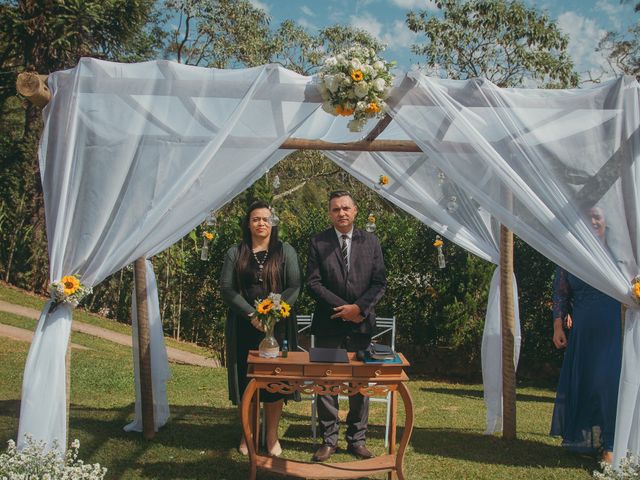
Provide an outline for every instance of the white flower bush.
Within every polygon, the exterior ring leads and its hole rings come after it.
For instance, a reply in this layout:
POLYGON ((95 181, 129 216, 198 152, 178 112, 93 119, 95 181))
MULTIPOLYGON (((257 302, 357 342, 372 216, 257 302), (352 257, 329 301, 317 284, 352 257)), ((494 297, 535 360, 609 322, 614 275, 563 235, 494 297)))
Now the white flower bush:
POLYGON ((628 453, 627 456, 620 461, 620 465, 616 468, 608 463, 601 463, 603 470, 602 472, 595 471, 593 474, 594 478, 600 480, 623 480, 640 479, 640 459, 634 455, 628 453))
POLYGON ((14 441, 9 439, 6 453, 0 454, 0 480, 102 480, 108 470, 99 464, 86 464, 78 458, 80 443, 77 439, 72 442, 71 447, 62 458, 59 454, 57 441, 54 441, 51 449, 47 449, 45 442, 37 442, 29 435, 25 435, 26 445, 24 449, 19 452, 14 441))
POLYGON ((386 106, 385 100, 388 96, 393 78, 390 71, 396 62, 388 63, 377 57, 373 49, 360 46, 353 46, 347 50, 334 56, 326 58, 319 74, 320 84, 320 92, 323 99, 323 110, 333 115, 340 116, 354 116, 348 124, 350 130, 356 132, 361 131, 368 119, 376 117, 382 118, 385 114, 386 106))

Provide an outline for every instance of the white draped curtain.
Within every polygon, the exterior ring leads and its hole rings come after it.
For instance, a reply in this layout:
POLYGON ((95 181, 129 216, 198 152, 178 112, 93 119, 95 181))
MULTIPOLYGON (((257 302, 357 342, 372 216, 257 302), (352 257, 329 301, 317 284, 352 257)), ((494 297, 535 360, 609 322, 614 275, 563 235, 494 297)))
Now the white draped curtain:
MULTIPOLYGON (((499 89, 487 81, 439 81, 413 72, 399 81, 389 100, 393 120, 380 138, 412 139, 424 154, 378 153, 332 155, 335 161, 372 187, 381 173, 393 179, 380 193, 445 236, 473 253, 495 263, 498 256, 495 226, 501 222, 547 257, 600 290, 628 304, 615 452, 617 459, 629 449, 638 454, 640 329, 636 305, 630 294, 630 280, 638 274, 637 257, 638 247, 637 168, 639 115, 637 82, 629 77, 582 90, 499 89), (595 204, 606 213, 609 234, 606 248, 595 237, 583 212, 595 204), (446 200, 455 190, 459 208, 453 213, 446 210, 446 200), (445 184, 438 184, 439 172, 445 173, 445 184)), ((289 152, 277 149, 290 136, 338 142, 361 139, 375 126, 372 121, 360 135, 348 132, 344 118, 334 118, 319 109, 320 99, 312 77, 304 77, 274 65, 238 70, 203 69, 162 61, 126 65, 83 59, 76 68, 49 76, 53 96, 44 113, 45 126, 39 151, 46 211, 51 280, 78 273, 90 287, 139 257, 151 258, 193 229, 209 212, 233 198, 289 152)), ((45 306, 25 367, 19 437, 30 431, 38 440, 66 439, 64 356, 70 333, 71 311, 64 306, 47 315, 45 306)), ((166 364, 166 353, 159 352, 161 321, 155 318, 152 351, 155 363, 166 364)), ((160 418, 167 418, 165 386, 154 385, 162 403, 154 407, 160 418)), ((491 349, 496 350, 495 325, 487 323, 485 335, 494 336, 491 349)), ((167 369, 154 382, 166 383, 167 369)), ((493 291, 488 311, 497 297, 493 291)))
POLYGON ((411 73, 412 86, 402 93, 392 112, 393 118, 446 175, 522 239, 556 263, 595 287, 629 306, 627 311, 614 452, 616 463, 629 450, 638 455, 640 407, 639 385, 640 333, 638 306, 631 293, 631 281, 638 273, 639 222, 638 189, 640 140, 639 87, 635 79, 626 76, 588 89, 552 90, 501 89, 485 80, 451 81, 437 80, 411 73), (607 245, 599 242, 585 213, 595 205, 603 210, 607 225, 607 245))
MULTIPOLYGON (((44 112, 45 125, 39 149, 49 245, 51 282, 70 274, 79 274, 84 285, 92 286, 139 257, 149 257, 158 253, 192 230, 212 209, 216 209, 249 186, 284 155, 275 150, 319 105, 305 101, 310 79, 273 65, 241 70, 200 69, 164 61, 124 65, 83 58, 76 68, 49 76, 52 98, 44 112)), ((26 432, 51 445, 54 439, 66 443, 65 356, 73 313, 65 306, 47 314, 48 304, 41 315, 25 366, 18 440, 22 446, 26 432)), ((157 311, 151 347, 155 365, 164 364, 154 376, 154 392, 164 392, 168 371, 157 311)), ((154 408, 162 421, 168 417, 166 395, 160 394, 154 408)), ((157 305, 157 293, 150 293, 150 305, 157 305)), ((155 277, 149 270, 151 283, 155 277)))

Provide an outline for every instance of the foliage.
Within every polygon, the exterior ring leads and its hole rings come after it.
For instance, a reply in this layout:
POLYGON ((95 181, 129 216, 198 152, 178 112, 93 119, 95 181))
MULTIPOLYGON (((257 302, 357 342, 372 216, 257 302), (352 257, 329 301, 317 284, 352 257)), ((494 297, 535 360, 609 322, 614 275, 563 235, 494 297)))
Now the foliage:
POLYGON ((608 32, 603 39, 599 42, 598 49, 606 55, 612 70, 618 74, 632 75, 636 76, 640 75, 640 23, 637 23, 629 28, 626 33, 618 32, 608 32))
POLYGON ((425 57, 426 65, 447 77, 462 79, 484 77, 500 87, 519 86, 532 82, 547 86, 569 87, 577 85, 578 79, 567 51, 568 39, 547 16, 517 0, 512 1, 502 0, 442 0, 437 3, 441 16, 431 11, 410 12, 407 16, 407 24, 411 31, 426 35, 426 44, 413 44, 412 52, 425 57))
POLYGON ((108 470, 98 464, 86 464, 78 458, 80 443, 77 439, 72 442, 71 447, 61 459, 57 452, 58 444, 56 440, 49 450, 44 442, 36 442, 30 435, 26 435, 24 448, 19 452, 14 440, 9 440, 6 453, 0 454, 0 478, 10 480, 37 479, 60 480, 102 480, 108 470))
POLYGON ((305 75, 309 75, 315 72, 321 64, 324 57, 328 55, 334 55, 354 45, 359 45, 365 48, 373 49, 376 54, 380 54, 386 47, 367 32, 348 25, 335 25, 323 28, 315 35, 311 34, 303 27, 290 20, 285 20, 274 32, 272 38, 272 52, 271 61, 280 64, 289 69, 305 75))
POLYGON ((169 40, 164 50, 165 57, 174 59, 181 63, 206 67, 227 68, 242 66, 252 66, 267 63, 271 50, 268 40, 270 35, 268 17, 264 11, 255 7, 248 0, 168 0, 163 4, 166 9, 178 18, 178 25, 169 36, 169 40))

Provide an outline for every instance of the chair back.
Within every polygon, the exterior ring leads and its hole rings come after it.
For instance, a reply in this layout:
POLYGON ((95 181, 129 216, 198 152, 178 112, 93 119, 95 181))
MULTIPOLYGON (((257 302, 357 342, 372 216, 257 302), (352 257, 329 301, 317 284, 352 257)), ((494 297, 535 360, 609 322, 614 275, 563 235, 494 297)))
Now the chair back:
POLYGON ((394 316, 392 317, 377 317, 375 324, 376 330, 372 336, 372 340, 376 339, 382 341, 383 344, 385 341, 383 337, 388 336, 390 343, 391 348, 395 351, 396 323, 396 317, 394 316))
POLYGON ((306 352, 308 351, 307 344, 310 348, 314 346, 314 340, 313 335, 308 335, 309 337, 309 342, 304 342, 301 337, 309 334, 309 330, 311 326, 313 315, 297 315, 297 322, 298 346, 298 350, 306 352))

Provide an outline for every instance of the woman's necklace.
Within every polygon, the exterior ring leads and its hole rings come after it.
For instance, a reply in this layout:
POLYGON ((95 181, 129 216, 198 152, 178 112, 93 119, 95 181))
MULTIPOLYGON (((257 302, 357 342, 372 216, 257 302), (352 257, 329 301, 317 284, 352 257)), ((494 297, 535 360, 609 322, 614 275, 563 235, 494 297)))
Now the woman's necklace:
POLYGON ((265 255, 264 256, 262 260, 263 261, 260 261, 255 251, 252 250, 252 253, 255 260, 258 265, 258 280, 261 284, 263 281, 263 275, 262 277, 265 262, 266 262, 269 253, 268 250, 264 250, 265 255))

